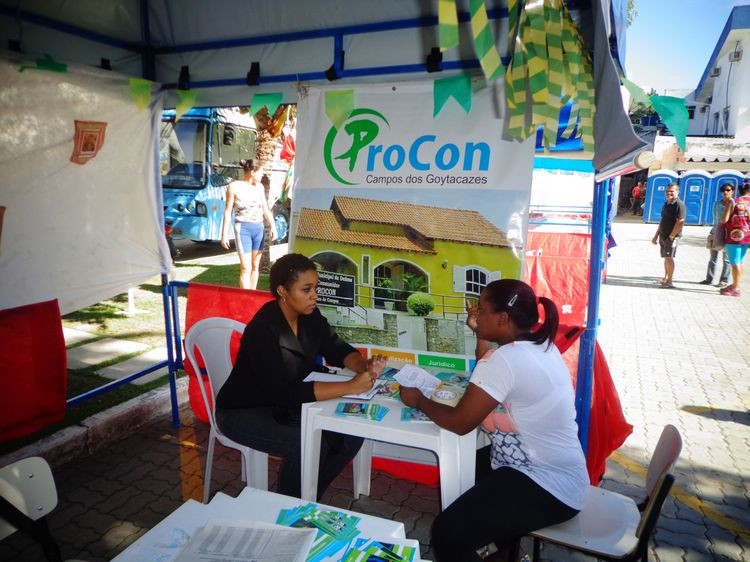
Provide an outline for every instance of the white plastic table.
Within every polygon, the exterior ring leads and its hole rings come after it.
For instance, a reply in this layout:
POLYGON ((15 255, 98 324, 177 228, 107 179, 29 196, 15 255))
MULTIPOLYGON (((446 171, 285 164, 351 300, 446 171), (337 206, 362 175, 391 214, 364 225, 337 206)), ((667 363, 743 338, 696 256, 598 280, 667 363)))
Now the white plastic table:
MULTIPOLYGON (((186 502, 113 559, 116 562, 141 562, 147 560, 157 560, 167 562, 175 558, 186 541, 198 528, 204 526, 211 519, 233 519, 238 521, 251 520, 274 523, 281 509, 289 509, 309 502, 295 498, 248 487, 235 499, 220 492, 206 505, 191 499, 186 502)), ((332 510, 354 515, 361 518, 357 527, 361 532, 359 536, 380 540, 397 539, 416 548, 417 559, 419 559, 419 541, 405 539, 405 531, 403 523, 354 512, 322 504, 318 504, 322 510, 332 510)), ((335 556, 324 560, 339 560, 335 556)), ((337 555, 342 556, 345 552, 339 551, 337 555)))
POLYGON ((302 404, 301 424, 302 498, 311 501, 316 500, 319 467, 321 432, 327 430, 365 438, 365 442, 354 460, 354 497, 358 498, 360 494, 369 496, 371 471, 372 440, 431 450, 438 456, 442 508, 444 509, 474 485, 477 438, 476 429, 462 436, 441 428, 432 422, 404 422, 400 420, 403 404, 399 401, 375 397, 368 402, 386 406, 390 410, 381 421, 335 414, 335 409, 339 402, 358 402, 354 400, 342 398, 302 404))

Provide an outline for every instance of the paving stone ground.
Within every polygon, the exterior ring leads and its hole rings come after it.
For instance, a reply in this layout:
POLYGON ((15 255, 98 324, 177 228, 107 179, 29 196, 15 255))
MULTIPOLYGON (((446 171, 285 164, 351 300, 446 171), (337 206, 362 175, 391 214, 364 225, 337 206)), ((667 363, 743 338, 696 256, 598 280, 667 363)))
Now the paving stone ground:
MULTIPOLYGON (((599 339, 612 371, 627 419, 634 425, 634 433, 608 462, 604 487, 641 498, 644 483, 641 475, 665 423, 675 424, 683 435, 684 449, 675 471, 677 479, 675 494, 667 500, 650 549, 651 560, 750 560, 750 394, 749 297, 720 297, 715 289, 696 284, 704 277, 708 253, 703 247, 707 227, 687 227, 677 256, 676 289, 659 289, 654 283, 661 276, 662 261, 650 240, 656 227, 627 220, 615 223, 614 234, 619 246, 611 250, 607 279, 602 291, 599 339)), ((62 548, 63 557, 95 561, 111 559, 188 498, 201 499, 203 486, 202 476, 208 433, 206 425, 194 419, 188 407, 181 408, 182 428, 172 428, 168 415, 89 457, 78 459, 54 470, 59 494, 59 505, 49 518, 52 533, 62 548)), ((347 469, 323 496, 323 503, 402 521, 409 537, 421 541, 423 558, 430 561, 429 528, 440 507, 438 489, 398 479, 374 470, 370 496, 354 501, 351 495, 351 469, 347 469)), ((241 490, 239 455, 218 445, 212 490, 235 495, 241 490)), ((0 560, 42 561, 40 548, 18 533, 0 543, 0 560)), ((549 546, 542 551, 543 560, 592 560, 585 556, 549 546)), ((272 490, 276 483, 277 462, 271 461, 269 481, 272 490)), ((743 284, 750 296, 750 283, 743 284)))

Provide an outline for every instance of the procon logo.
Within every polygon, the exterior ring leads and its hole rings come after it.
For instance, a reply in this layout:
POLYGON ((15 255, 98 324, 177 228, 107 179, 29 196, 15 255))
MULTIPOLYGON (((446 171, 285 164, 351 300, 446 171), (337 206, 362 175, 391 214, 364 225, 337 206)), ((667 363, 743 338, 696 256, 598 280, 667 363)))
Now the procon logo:
POLYGON ((338 146, 347 142, 343 141, 336 142, 339 130, 332 126, 326 137, 324 145, 324 157, 326 168, 333 178, 346 185, 355 185, 355 182, 348 181, 338 172, 339 168, 344 168, 343 174, 349 177, 354 170, 360 151, 374 141, 380 131, 380 125, 371 118, 376 118, 387 126, 390 126, 386 118, 376 110, 365 108, 354 109, 342 129, 350 138, 349 148, 337 156, 333 156, 334 145, 338 146), (339 165, 333 160, 342 161, 347 166, 339 165))
MULTIPOLYGON (((439 144, 435 134, 424 134, 404 144, 394 143, 387 146, 375 143, 384 125, 390 129, 389 121, 380 113, 370 108, 360 108, 353 111, 340 131, 333 127, 327 133, 323 149, 326 168, 335 180, 346 185, 358 185, 357 177, 362 176, 362 172, 393 174, 407 164, 411 172, 488 171, 491 151, 487 142, 466 142, 462 147, 450 142, 439 144)), ((436 182, 430 179, 435 177, 428 174, 427 183, 445 183, 444 181, 436 182)), ((367 183, 372 183, 373 175, 367 175, 367 183)), ((452 181, 448 183, 472 183, 467 181, 452 181)))

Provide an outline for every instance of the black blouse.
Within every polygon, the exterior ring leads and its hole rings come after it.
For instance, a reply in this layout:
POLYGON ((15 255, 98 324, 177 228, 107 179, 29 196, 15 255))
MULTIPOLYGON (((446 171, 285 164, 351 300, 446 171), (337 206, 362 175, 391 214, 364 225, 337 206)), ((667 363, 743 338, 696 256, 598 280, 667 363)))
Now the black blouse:
POLYGON ((266 406, 275 406, 282 418, 290 416, 298 419, 301 403, 316 401, 312 382, 302 382, 305 377, 316 368, 316 357, 323 356, 330 365, 343 366, 344 357, 356 350, 338 336, 317 308, 309 315, 300 315, 298 321, 298 336, 294 335, 277 302, 272 301, 265 304, 246 326, 233 370, 217 395, 217 408, 227 409, 266 406))

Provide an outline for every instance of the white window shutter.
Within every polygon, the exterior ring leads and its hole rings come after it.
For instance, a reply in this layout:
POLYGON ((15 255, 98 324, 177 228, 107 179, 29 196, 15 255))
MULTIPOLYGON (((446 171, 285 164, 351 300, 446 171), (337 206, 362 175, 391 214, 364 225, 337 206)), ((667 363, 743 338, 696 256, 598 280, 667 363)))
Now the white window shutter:
POLYGON ((466 268, 459 266, 453 265, 453 291, 459 293, 464 293, 466 284, 465 281, 465 272, 466 268))
POLYGON ((493 281, 502 279, 500 271, 491 271, 493 272, 488 272, 488 284, 493 281))

